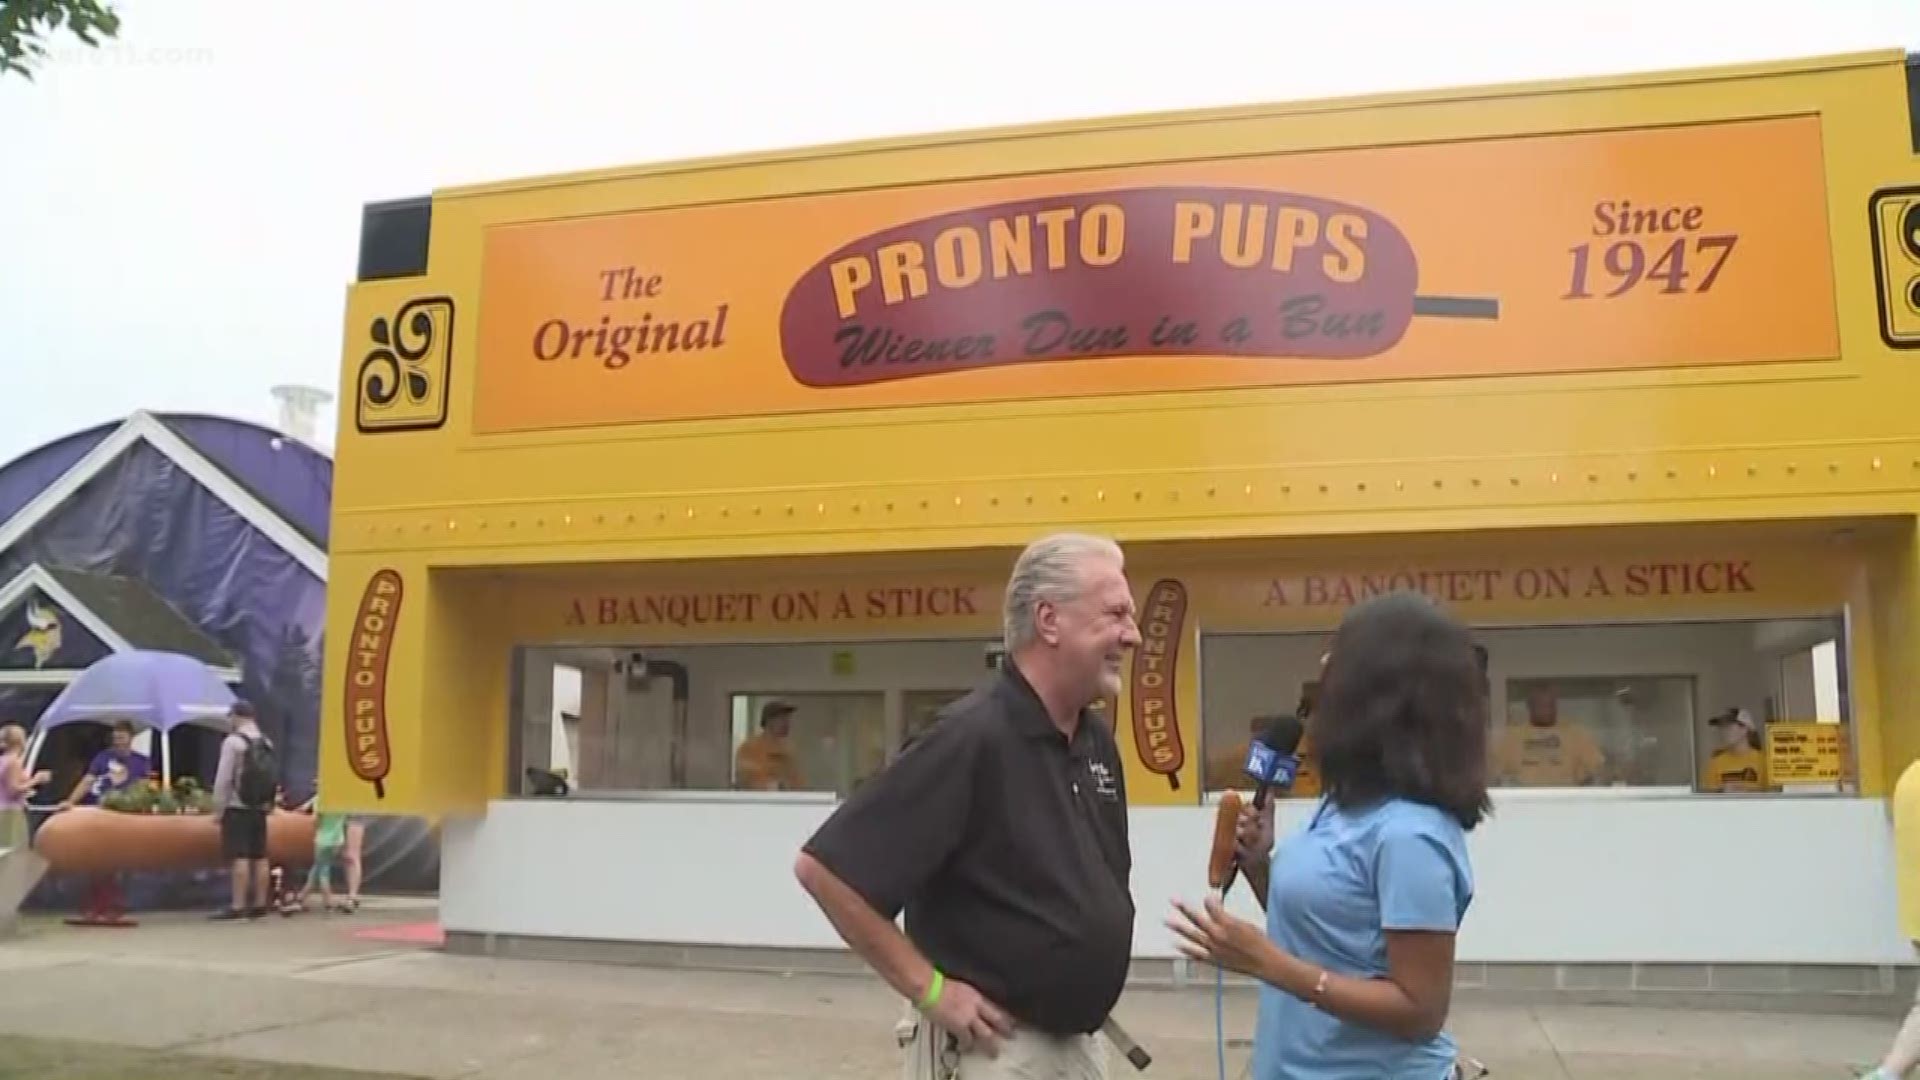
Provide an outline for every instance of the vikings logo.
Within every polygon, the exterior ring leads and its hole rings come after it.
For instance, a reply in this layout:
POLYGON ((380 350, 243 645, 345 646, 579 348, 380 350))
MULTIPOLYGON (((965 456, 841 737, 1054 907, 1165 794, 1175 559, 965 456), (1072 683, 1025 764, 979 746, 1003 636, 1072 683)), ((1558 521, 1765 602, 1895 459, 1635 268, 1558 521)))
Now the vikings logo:
POLYGON ((54 610, 40 606, 36 601, 29 601, 26 614, 29 629, 14 645, 12 651, 31 650, 34 656, 34 665, 36 669, 44 667, 61 646, 61 629, 58 617, 54 610))

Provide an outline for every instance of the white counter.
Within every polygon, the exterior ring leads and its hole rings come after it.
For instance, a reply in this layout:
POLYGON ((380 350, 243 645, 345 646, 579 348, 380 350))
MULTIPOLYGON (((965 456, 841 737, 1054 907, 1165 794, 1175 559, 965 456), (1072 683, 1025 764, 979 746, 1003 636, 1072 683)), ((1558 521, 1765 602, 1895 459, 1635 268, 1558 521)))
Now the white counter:
MULTIPOLYGON (((1598 791, 1497 795, 1496 816, 1471 836, 1478 893, 1459 942, 1459 960, 1469 963, 1642 963, 1909 964, 1914 955, 1896 925, 1889 826, 1882 801, 1839 797, 1706 797, 1598 791)), ((825 800, 682 795, 661 798, 498 801, 483 818, 451 820, 444 827, 441 915, 448 932, 717 946, 835 949, 843 945, 792 878, 791 868, 801 842, 833 808, 825 800)), ((1175 957, 1162 921, 1173 895, 1200 897, 1214 811, 1206 808, 1140 808, 1132 811, 1137 958, 1175 957)), ((1311 804, 1283 804, 1280 828, 1301 820, 1311 804)), ((1242 887, 1235 907, 1257 916, 1242 887)))

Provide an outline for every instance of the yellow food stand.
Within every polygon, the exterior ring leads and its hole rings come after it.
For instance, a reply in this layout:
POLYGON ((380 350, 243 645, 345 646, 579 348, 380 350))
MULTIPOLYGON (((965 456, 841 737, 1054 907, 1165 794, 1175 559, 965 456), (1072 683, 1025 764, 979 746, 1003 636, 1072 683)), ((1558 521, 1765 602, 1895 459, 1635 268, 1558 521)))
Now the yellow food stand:
POLYGON ((322 785, 330 809, 443 820, 443 920, 453 949, 779 964, 846 963, 837 938, 790 877, 797 846, 828 812, 995 662, 1003 579, 1020 545, 1059 527, 1110 533, 1125 545, 1145 638, 1110 714, 1129 770, 1141 978, 1182 975, 1160 914, 1201 887, 1218 769, 1258 716, 1294 710, 1345 607, 1389 589, 1425 591, 1476 628, 1494 701, 1495 817, 1472 837, 1479 893, 1459 946, 1468 982, 1543 989, 1880 992, 1910 953, 1895 928, 1883 793, 1919 750, 1920 194, 1915 67, 1890 52, 1655 75, 1113 118, 632 167, 456 188, 366 208, 358 279, 347 290, 326 661, 322 785), (1737 707, 1768 728, 1785 781, 1760 790, 1702 790, 1716 715, 1737 707), (797 779, 743 791, 736 763, 749 740, 797 779))

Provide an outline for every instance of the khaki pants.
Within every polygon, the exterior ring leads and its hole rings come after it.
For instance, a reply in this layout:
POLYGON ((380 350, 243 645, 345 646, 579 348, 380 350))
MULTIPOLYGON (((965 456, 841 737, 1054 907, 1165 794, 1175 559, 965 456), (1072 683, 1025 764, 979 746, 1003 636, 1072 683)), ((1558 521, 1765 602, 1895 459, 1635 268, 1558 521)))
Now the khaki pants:
POLYGON ((997 1056, 991 1057, 979 1052, 960 1054, 951 1042, 950 1037, 930 1020, 910 1009, 895 1030, 905 1051, 901 1080, 1108 1080, 1106 1042, 1100 1035, 1054 1036, 1024 1028, 1016 1028, 1013 1038, 1001 1040, 997 1056))

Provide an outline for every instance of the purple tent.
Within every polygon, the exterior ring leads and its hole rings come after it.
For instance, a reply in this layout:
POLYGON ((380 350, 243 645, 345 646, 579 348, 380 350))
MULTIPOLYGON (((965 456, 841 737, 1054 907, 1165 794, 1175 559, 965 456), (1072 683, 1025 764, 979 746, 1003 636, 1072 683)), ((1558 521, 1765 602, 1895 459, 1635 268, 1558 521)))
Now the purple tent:
MULTIPOLYGON (((0 589, 19 582, 21 612, 55 613, 63 624, 59 645, 40 637, 45 667, 79 669, 112 652, 154 649, 196 654, 258 708, 261 728, 278 745, 287 795, 297 802, 311 794, 318 763, 320 684, 333 463, 324 452, 274 429, 229 417, 141 413, 67 436, 0 465, 0 589), (64 610, 67 598, 86 611, 64 610)), ((367 887, 431 891, 438 881, 438 838, 428 821, 384 816, 369 821, 364 854, 367 887)), ((40 741, 68 739, 75 725, 49 727, 44 721, 60 683, 38 669, 39 655, 25 647, 32 625, 1 625, 0 651, 20 640, 14 654, 0 657, 0 721, 28 725, 40 741)), ((191 721, 180 731, 178 769, 210 773, 219 741, 194 739, 191 721)))

